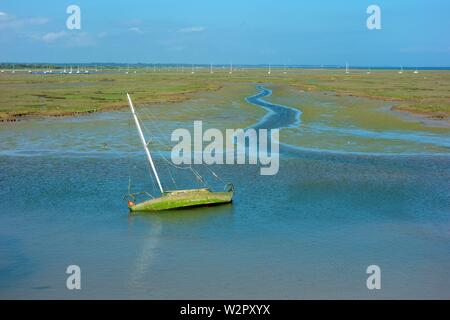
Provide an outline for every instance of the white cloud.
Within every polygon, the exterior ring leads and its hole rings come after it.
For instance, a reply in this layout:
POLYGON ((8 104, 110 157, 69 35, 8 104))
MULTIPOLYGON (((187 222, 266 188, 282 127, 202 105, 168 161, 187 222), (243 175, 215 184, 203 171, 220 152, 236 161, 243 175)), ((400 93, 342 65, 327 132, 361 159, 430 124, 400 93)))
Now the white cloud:
POLYGON ((61 31, 59 32, 52 32, 45 34, 42 38, 42 40, 46 43, 51 43, 56 41, 67 36, 67 33, 65 31, 61 31))
POLYGON ((47 24, 49 20, 47 18, 41 17, 36 17, 18 18, 14 16, 10 15, 5 12, 0 12, 0 29, 20 29, 29 26, 42 25, 47 24))
POLYGON ((193 27, 188 27, 179 29, 178 32, 183 33, 188 33, 201 32, 205 30, 205 28, 200 26, 191 26, 193 27))
POLYGON ((94 38, 89 34, 85 32, 73 32, 62 31, 58 32, 51 32, 38 36, 33 36, 33 38, 37 40, 42 41, 47 44, 51 44, 58 43, 66 47, 88 47, 95 46, 96 42, 94 38))
POLYGON ((96 45, 96 42, 94 38, 89 34, 85 32, 81 33, 76 32, 78 33, 71 33, 67 39, 66 44, 67 47, 91 47, 96 45))
POLYGON ((42 17, 35 17, 26 19, 25 20, 27 24, 38 25, 43 25, 48 23, 50 21, 46 18, 42 17))
POLYGON ((136 27, 131 27, 130 29, 129 27, 129 31, 136 32, 134 33, 142 34, 144 33, 140 28, 136 27))

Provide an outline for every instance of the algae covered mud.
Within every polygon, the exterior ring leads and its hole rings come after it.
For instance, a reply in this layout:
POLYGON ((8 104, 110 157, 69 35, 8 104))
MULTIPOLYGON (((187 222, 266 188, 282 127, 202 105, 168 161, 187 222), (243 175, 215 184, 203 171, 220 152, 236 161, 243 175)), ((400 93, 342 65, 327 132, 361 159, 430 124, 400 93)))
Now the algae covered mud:
MULTIPOLYGON (((290 68, 286 73, 277 68, 268 75, 267 70, 259 68, 240 68, 231 74, 226 70, 217 68, 212 75, 207 67, 197 68, 195 74, 188 72, 182 72, 180 68, 159 66, 158 71, 150 71, 145 68, 134 69, 136 73, 121 72, 119 67, 87 74, 32 74, 18 70, 14 74, 7 72, 0 74, 0 121, 15 121, 30 117, 47 116, 67 116, 93 113, 99 111, 111 110, 126 107, 123 97, 123 92, 130 91, 137 100, 143 103, 161 103, 185 101, 197 93, 207 91, 214 92, 227 85, 239 84, 244 86, 255 83, 269 83, 280 86, 285 89, 289 88, 311 93, 334 93, 340 97, 365 97, 390 102, 389 107, 406 116, 410 115, 419 116, 426 121, 448 124, 450 112, 450 70, 421 70, 417 74, 408 70, 401 74, 394 70, 373 70, 369 75, 363 70, 353 70, 348 75, 341 69, 310 69, 290 68)), ((342 116, 346 116, 348 112, 354 112, 355 108, 343 111, 342 116)), ((318 112, 307 112, 314 116, 318 112)))
POLYGON ((421 154, 448 155, 450 148, 450 127, 439 127, 428 126, 415 120, 405 119, 389 110, 386 110, 385 103, 375 100, 344 97, 346 98, 337 97, 333 94, 312 96, 308 93, 291 90, 283 97, 276 97, 272 100, 294 104, 296 108, 269 102, 266 97, 272 96, 272 91, 258 85, 259 93, 248 98, 248 102, 267 109, 268 113, 253 128, 287 128, 282 134, 282 149, 287 152, 293 152, 300 149, 312 151, 342 153, 377 154, 404 154, 421 154), (357 115, 347 114, 345 119, 339 119, 339 112, 344 113, 349 106, 354 108, 359 106, 357 115), (320 116, 312 117, 310 113, 311 108, 320 108, 320 116), (360 119, 365 117, 374 120, 369 124, 361 124, 360 119), (306 111, 306 119, 302 119, 302 109, 306 111))
MULTIPOLYGON (((128 191, 128 176, 132 177, 134 190, 153 190, 128 111, 97 113, 91 116, 33 120, 1 124, 0 132, 0 298, 231 298, 449 298, 450 194, 450 157, 448 153, 448 128, 395 114, 385 101, 304 90, 264 78, 264 85, 258 89, 252 81, 225 85, 216 91, 198 92, 189 100, 140 106, 140 115, 152 112, 143 121, 157 139, 151 142, 151 149, 157 151, 155 163, 165 173, 164 158, 170 150, 170 133, 176 128, 192 126, 194 120, 202 119, 207 126, 221 129, 258 126, 262 128, 281 127, 280 170, 276 176, 261 176, 256 165, 213 166, 213 170, 236 187, 232 206, 178 210, 160 214, 129 216, 123 197, 128 191), (82 269, 82 290, 74 292, 66 289, 66 267, 74 263, 82 269), (366 288, 366 267, 374 263, 382 269, 382 290, 370 291, 366 288)), ((191 177, 182 171, 178 176, 178 187, 198 189, 191 177)), ((164 183, 169 186, 173 183, 167 174, 164 183)))

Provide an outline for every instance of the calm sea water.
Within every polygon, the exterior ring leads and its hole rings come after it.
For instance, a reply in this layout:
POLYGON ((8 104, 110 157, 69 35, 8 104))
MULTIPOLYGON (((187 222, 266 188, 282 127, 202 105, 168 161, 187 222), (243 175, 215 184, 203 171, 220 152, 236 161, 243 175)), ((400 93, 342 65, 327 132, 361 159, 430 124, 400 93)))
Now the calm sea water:
MULTIPOLYGON (((224 165, 211 168, 225 181, 233 181, 236 191, 233 205, 133 216, 129 216, 123 196, 127 193, 130 174, 134 191, 153 189, 134 128, 128 131, 129 114, 119 112, 98 114, 87 118, 31 121, 1 128, 0 173, 0 298, 154 298, 430 298, 450 298, 450 157, 441 155, 399 156, 378 156, 301 151, 282 153, 279 173, 274 176, 261 176, 257 165, 224 165), (82 272, 82 288, 79 292, 66 290, 66 267, 72 264, 80 265, 82 272), (374 292, 366 289, 366 267, 373 264, 380 265, 382 272, 382 289, 374 292)), ((173 171, 180 187, 196 186, 190 175, 173 171)), ((157 155, 156 161, 166 186, 172 183, 163 159, 157 155)), ((168 134, 181 123, 158 124, 168 134)), ((221 182, 210 179, 209 183, 216 188, 222 188, 221 182)))

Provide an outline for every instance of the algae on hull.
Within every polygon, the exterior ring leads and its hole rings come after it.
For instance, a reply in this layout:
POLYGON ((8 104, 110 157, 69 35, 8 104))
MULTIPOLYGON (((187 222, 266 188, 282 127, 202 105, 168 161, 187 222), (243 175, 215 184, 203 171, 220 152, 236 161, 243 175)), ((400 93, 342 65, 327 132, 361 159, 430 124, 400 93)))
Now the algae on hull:
POLYGON ((198 206, 214 205, 219 204, 232 203, 233 191, 219 192, 213 192, 208 189, 191 189, 193 190, 188 190, 166 191, 161 197, 142 202, 135 205, 129 206, 130 212, 168 210, 178 208, 184 208, 198 206))

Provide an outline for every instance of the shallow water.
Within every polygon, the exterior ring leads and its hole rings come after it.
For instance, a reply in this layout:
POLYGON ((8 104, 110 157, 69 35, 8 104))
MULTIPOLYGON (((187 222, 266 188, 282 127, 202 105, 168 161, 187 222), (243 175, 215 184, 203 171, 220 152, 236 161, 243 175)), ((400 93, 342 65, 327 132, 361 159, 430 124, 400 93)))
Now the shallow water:
MULTIPOLYGON (((272 176, 261 176, 257 165, 224 165, 211 168, 225 181, 233 182, 236 189, 234 204, 225 206, 174 211, 130 217, 123 200, 131 174, 134 191, 155 190, 147 173, 146 163, 133 127, 128 131, 129 114, 119 112, 74 119, 41 120, 24 123, 22 129, 1 130, 0 179, 0 298, 261 298, 450 298, 450 190, 450 157, 445 155, 390 155, 384 156, 315 152, 294 148, 295 152, 282 151, 279 174, 272 176), (67 291, 65 268, 71 264, 80 265, 82 272, 82 291, 67 291), (374 292, 366 289, 366 267, 372 264, 380 265, 382 272, 382 290, 374 292)), ((172 129, 180 125, 191 126, 190 120, 168 120, 161 122, 147 121, 148 127, 158 124, 158 131, 151 132, 166 140, 172 129)), ((194 187, 196 183, 188 172, 176 172, 178 187, 194 187)), ((164 161, 157 152, 156 162, 166 186, 172 183, 164 161)), ((208 184, 220 189, 223 183, 209 177, 208 184)), ((205 168, 198 167, 199 172, 206 175, 205 168)), ((209 120, 207 113, 202 119, 209 120)))
POLYGON ((279 129, 291 127, 298 127, 300 124, 301 111, 286 106, 278 105, 268 102, 262 98, 269 97, 272 93, 272 91, 268 89, 261 86, 256 87, 260 92, 250 97, 246 98, 246 101, 254 105, 265 108, 268 112, 265 116, 252 126, 252 128, 257 129, 279 129))
POLYGON ((378 100, 350 96, 339 96, 331 92, 307 92, 281 87, 275 87, 275 93, 265 99, 278 105, 287 105, 295 109, 303 111, 300 125, 291 127, 281 132, 281 141, 304 150, 311 150, 333 152, 385 154, 450 154, 450 127, 443 122, 434 126, 429 122, 416 117, 406 116, 398 112, 391 111, 392 103, 378 100))

